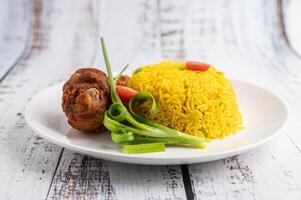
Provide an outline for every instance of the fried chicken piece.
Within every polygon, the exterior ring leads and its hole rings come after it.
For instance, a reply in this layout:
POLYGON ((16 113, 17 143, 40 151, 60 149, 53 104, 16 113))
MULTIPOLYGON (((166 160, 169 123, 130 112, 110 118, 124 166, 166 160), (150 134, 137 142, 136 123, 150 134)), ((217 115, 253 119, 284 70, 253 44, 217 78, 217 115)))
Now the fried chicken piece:
POLYGON ((122 75, 117 81, 117 85, 127 86, 128 80, 129 82, 130 77, 126 75, 122 75))
POLYGON ((68 122, 72 127, 85 132, 89 132, 94 131, 102 127, 103 124, 104 114, 109 105, 110 101, 110 89, 107 75, 103 72, 95 68, 83 68, 77 70, 69 79, 64 85, 63 87, 62 108, 68 118, 68 122))

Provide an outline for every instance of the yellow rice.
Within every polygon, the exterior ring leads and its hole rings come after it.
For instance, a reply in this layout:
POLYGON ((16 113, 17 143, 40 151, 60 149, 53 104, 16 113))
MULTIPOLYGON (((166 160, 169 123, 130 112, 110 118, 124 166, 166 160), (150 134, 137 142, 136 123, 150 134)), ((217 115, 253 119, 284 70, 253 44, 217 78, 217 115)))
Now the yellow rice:
MULTIPOLYGON (((157 102, 158 108, 158 112, 153 116, 143 113, 145 117, 170 127, 186 133, 197 136, 204 137, 209 140, 213 138, 222 138, 237 131, 242 128, 243 119, 237 103, 236 96, 230 81, 225 77, 223 73, 211 66, 206 72, 197 72, 185 69, 185 64, 182 62, 176 62, 166 61, 161 63, 152 65, 145 66, 134 72, 128 83, 129 86, 139 91, 147 91, 153 94, 157 102)), ((148 106, 148 103, 140 105, 139 109, 146 110, 148 106)))

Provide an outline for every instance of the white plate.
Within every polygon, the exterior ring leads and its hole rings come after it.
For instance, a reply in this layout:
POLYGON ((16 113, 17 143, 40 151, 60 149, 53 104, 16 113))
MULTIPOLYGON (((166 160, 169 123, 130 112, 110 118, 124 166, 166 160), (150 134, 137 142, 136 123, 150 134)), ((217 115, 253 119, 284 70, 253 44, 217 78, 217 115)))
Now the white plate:
POLYGON ((25 111, 25 117, 26 121, 31 128, 41 136, 49 141, 66 148, 81 153, 108 160, 128 163, 158 165, 186 164, 191 163, 206 162, 244 153, 268 141, 278 134, 288 119, 288 109, 283 100, 271 92, 255 85, 241 81, 236 80, 232 80, 237 95, 240 108, 244 118, 244 123, 245 129, 223 139, 217 139, 207 144, 207 148, 203 150, 191 148, 177 147, 167 147, 166 152, 130 155, 121 152, 120 147, 111 141, 110 135, 106 132, 98 134, 92 134, 82 133, 70 127, 61 108, 62 84, 55 85, 36 95, 29 103, 25 111))

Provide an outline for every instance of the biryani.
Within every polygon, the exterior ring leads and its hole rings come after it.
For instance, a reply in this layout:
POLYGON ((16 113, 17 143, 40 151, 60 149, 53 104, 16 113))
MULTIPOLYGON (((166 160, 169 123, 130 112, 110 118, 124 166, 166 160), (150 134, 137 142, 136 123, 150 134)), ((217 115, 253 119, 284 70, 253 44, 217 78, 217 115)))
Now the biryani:
POLYGON ((101 130, 103 125, 111 135, 112 141, 120 145, 123 152, 131 154, 157 152, 164 152, 166 145, 184 146, 194 148, 205 148, 208 141, 215 138, 222 138, 237 131, 242 128, 243 120, 237 102, 236 96, 231 83, 224 75, 213 66, 206 63, 193 61, 179 62, 167 61, 157 64, 144 66, 136 70, 130 78, 122 74, 128 68, 128 64, 114 78, 103 38, 101 38, 101 45, 107 73, 95 68, 85 68, 77 70, 63 86, 62 108, 65 113, 69 123, 72 127, 85 132, 95 132, 101 130))
POLYGON ((223 138, 228 135, 235 133, 242 128, 243 119, 237 103, 237 99, 231 82, 226 78, 224 74, 212 66, 207 71, 197 72, 185 69, 185 62, 176 62, 166 61, 158 64, 144 66, 140 68, 133 73, 128 82, 128 86, 139 91, 146 91, 151 93, 156 99, 158 109, 156 114, 152 115, 143 111, 148 109, 149 103, 140 104, 139 109, 144 116, 149 119, 169 127, 191 135, 202 137, 209 139, 218 138, 223 138))

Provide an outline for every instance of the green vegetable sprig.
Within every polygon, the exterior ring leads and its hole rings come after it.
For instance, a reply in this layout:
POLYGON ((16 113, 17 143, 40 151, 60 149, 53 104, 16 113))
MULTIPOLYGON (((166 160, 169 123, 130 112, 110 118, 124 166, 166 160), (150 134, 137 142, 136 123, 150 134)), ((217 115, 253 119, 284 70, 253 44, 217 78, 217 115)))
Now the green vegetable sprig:
POLYGON ((203 139, 199 137, 188 135, 179 131, 175 130, 149 120, 134 112, 133 108, 136 103, 142 103, 148 100, 152 100, 152 104, 148 112, 151 114, 155 114, 157 110, 157 105, 154 96, 147 92, 140 92, 132 97, 129 103, 129 110, 124 106, 116 90, 116 82, 128 66, 125 66, 115 79, 113 77, 111 68, 105 45, 103 37, 101 39, 101 45, 107 71, 111 88, 111 94, 112 104, 105 114, 104 121, 104 125, 111 133, 112 140, 116 143, 122 145, 124 152, 133 154, 137 153, 160 152, 165 151, 165 144, 179 145, 183 145, 198 148, 203 148, 205 147, 203 139))

